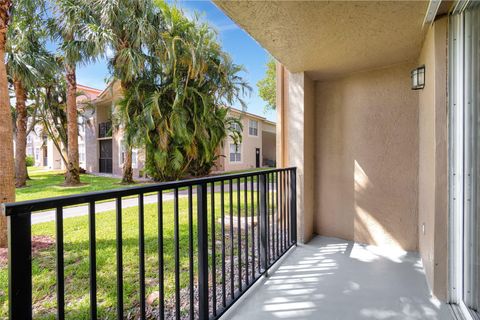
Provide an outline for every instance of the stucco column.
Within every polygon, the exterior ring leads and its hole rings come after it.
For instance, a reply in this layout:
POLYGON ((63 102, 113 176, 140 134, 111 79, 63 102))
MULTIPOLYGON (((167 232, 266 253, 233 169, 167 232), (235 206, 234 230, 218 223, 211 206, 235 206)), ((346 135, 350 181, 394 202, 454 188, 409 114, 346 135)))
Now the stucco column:
POLYGON ((313 237, 314 195, 314 101, 314 84, 303 72, 291 73, 283 67, 277 65, 277 157, 279 166, 297 166, 297 227, 298 241, 302 243, 308 242, 313 237))

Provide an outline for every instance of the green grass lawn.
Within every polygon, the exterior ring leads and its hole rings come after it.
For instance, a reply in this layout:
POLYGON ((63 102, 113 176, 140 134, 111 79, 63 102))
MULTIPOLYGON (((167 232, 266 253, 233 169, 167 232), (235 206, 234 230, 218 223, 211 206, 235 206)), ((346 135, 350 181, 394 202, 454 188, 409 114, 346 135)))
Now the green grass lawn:
MULTIPOLYGON (((81 182, 85 184, 75 187, 67 187, 63 186, 64 178, 63 170, 46 170, 42 168, 34 167, 29 167, 28 169, 31 180, 27 181, 27 187, 16 189, 16 201, 32 200, 37 199, 41 199, 50 197, 63 196, 88 192, 99 191, 128 187, 121 184, 120 185, 121 179, 91 175, 92 174, 81 174, 81 182)), ((242 171, 228 172, 224 174, 242 173, 246 172, 262 170, 264 168, 260 168, 256 169, 252 169, 242 171)), ((241 183, 243 189, 244 179, 242 178, 241 183)), ((220 181, 215 184, 220 186, 220 181)), ((256 182, 256 175, 253 180, 256 182)), ((229 188, 226 185, 226 190, 229 188)))
POLYGON ((28 169, 31 180, 27 180, 27 187, 16 189, 16 201, 31 200, 52 197, 69 195, 88 192, 106 190, 124 187, 126 186, 120 184, 120 179, 116 178, 102 177, 89 174, 81 174, 81 182, 86 184, 76 187, 66 187, 62 185, 64 181, 64 176, 63 171, 57 170, 44 170, 43 168, 29 167, 28 169))
MULTIPOLYGON (((88 216, 64 219, 65 294, 67 318, 82 319, 89 319, 89 263, 88 216)), ((109 211, 96 214, 97 277, 98 289, 97 294, 99 313, 99 318, 106 319, 113 318, 116 306, 116 238, 115 211, 109 211)), ((119 184, 120 179, 101 177, 85 174, 81 175, 81 181, 87 184, 77 187, 63 187, 63 173, 59 171, 46 171, 36 168, 28 168, 31 179, 26 188, 17 189, 17 201, 59 196, 125 187, 119 184)), ((138 292, 139 288, 138 271, 138 207, 123 209, 123 231, 124 289, 125 312, 134 318, 139 304, 138 292)), ((55 246, 36 252, 33 261, 33 285, 34 317, 41 319, 55 319, 56 305, 55 246)), ((158 216, 156 204, 145 205, 146 286, 147 294, 158 290, 158 216)), ((165 301, 172 301, 175 289, 174 274, 174 234, 173 201, 164 201, 164 246, 163 250, 165 262, 165 301)), ((188 257, 188 199, 182 196, 179 200, 180 285, 183 290, 188 287, 189 262, 188 257)), ((8 276, 6 267, 0 267, 0 319, 7 316, 8 308, 8 276)), ((222 238, 220 220, 220 193, 215 193, 215 218, 217 246, 217 256, 220 257, 220 242, 222 238)), ((32 226, 32 232, 34 236, 44 235, 55 239, 55 222, 50 222, 32 226)), ((193 204, 193 234, 195 253, 197 240, 196 207, 196 200, 194 195, 193 204)), ((225 185, 225 216, 229 216, 229 188, 225 185)), ((211 198, 208 194, 209 210, 209 240, 211 237, 211 198)), ((237 193, 233 192, 233 214, 237 216, 237 193)), ((251 211, 251 195, 248 191, 249 215, 251 211)), ((241 192, 240 202, 244 202, 244 192, 241 192)), ((227 241, 227 254, 229 251, 229 241, 227 241)), ((197 265, 195 256, 195 278, 197 265)), ((238 237, 236 228, 234 240, 238 237)), ((243 189, 244 180, 240 182, 243 189)), ((255 191, 254 200, 257 207, 255 191)), ((208 246, 211 250, 211 239, 208 246)), ((235 227, 238 219, 234 219, 235 227)))
MULTIPOLYGON (((65 269, 66 314, 69 319, 89 319, 89 265, 88 216, 64 219, 65 269)), ((114 318, 116 303, 116 252, 115 211, 110 211, 96 214, 96 238, 98 297, 99 318, 104 319, 114 318)), ((123 209, 123 233, 124 289, 125 312, 131 311, 133 318, 139 301, 138 294, 139 287, 138 272, 138 208, 123 209)), ((54 319, 56 307, 55 282, 55 248, 53 246, 34 255, 33 264, 33 299, 35 306, 34 317, 40 319, 54 319)), ((147 284, 147 294, 158 290, 158 217, 156 204, 145 205, 146 286, 147 284)), ((174 272, 174 232, 173 201, 164 201, 164 227, 165 291, 165 299, 170 302, 175 291, 174 272)), ((188 199, 184 197, 179 199, 180 284, 180 286, 187 289, 189 268, 188 251, 188 236, 189 232, 188 215, 188 199)), ((7 268, 0 268, 0 319, 7 315, 7 268)), ((220 221, 220 196, 218 192, 215 196, 216 246, 216 256, 220 257, 221 226, 220 221)), ((55 222, 50 222, 32 226, 33 235, 47 235, 55 238, 55 222)), ((196 207, 196 199, 194 195, 193 204, 193 234, 195 253, 197 240, 196 207)), ((225 215, 229 216, 229 193, 225 193, 225 215)), ((211 203, 208 195, 209 207, 209 240, 211 237, 211 203)), ((232 209, 235 215, 237 214, 236 191, 232 194, 234 202, 232 209)), ((250 192, 248 192, 249 209, 247 214, 251 213, 250 192)), ((241 192, 241 202, 244 198, 244 192, 241 192)), ((197 265, 195 257, 195 278, 197 265)), ((227 254, 228 250, 229 241, 227 241, 227 254)), ((221 263, 219 257, 216 263, 221 263)), ((238 219, 234 219, 235 226, 238 219)))

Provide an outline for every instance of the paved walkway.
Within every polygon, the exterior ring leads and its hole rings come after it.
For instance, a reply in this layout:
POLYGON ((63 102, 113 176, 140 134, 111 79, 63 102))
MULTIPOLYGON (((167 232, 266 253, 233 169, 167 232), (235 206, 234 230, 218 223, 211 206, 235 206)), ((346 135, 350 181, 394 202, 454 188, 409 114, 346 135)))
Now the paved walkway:
MULTIPOLYGON (((87 215, 88 213, 88 204, 65 208, 64 207, 63 214, 64 219, 69 218, 87 215)), ((32 214, 32 225, 46 222, 55 221, 55 210, 49 210, 32 214)), ((115 200, 97 203, 95 204, 95 212, 98 213, 114 210, 116 207, 115 200)), ((133 198, 128 198, 122 199, 122 208, 134 207, 138 206, 138 197, 133 198)), ((157 194, 144 195, 144 204, 148 204, 157 203, 157 194)), ((163 201, 173 200, 174 198, 173 192, 163 193, 163 201)), ((188 197, 188 190, 179 190, 179 198, 188 197)), ((229 184, 224 184, 225 192, 229 192, 229 184)), ((215 186, 215 193, 220 192, 220 186, 215 186)), ((233 185, 233 190, 236 191, 236 184, 233 185)), ((254 190, 256 190, 256 184, 254 184, 254 190)), ((192 192, 195 194, 195 187, 192 192)), ((272 189, 272 185, 270 185, 270 189, 272 189)))

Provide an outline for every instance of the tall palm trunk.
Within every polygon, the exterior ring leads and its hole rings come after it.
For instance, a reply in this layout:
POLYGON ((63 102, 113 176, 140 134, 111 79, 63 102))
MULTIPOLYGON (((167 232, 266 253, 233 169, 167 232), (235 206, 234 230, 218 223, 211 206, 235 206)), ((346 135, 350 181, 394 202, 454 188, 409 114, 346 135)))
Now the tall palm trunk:
MULTIPOLYGON (((123 170, 122 183, 126 184, 130 184, 134 183, 133 177, 132 160, 132 150, 131 146, 126 145, 126 152, 124 161, 123 170)), ((129 86, 129 84, 121 80, 121 85, 122 91, 124 94, 129 86)))
POLYGON ((78 139, 78 114, 76 100, 76 90, 77 86, 76 81, 76 70, 75 65, 66 64, 65 69, 66 69, 67 91, 67 143, 68 141, 67 152, 68 160, 67 165, 67 169, 65 177, 65 185, 76 185, 80 183, 79 166, 78 139))
POLYGON ((127 147, 124 160, 123 171, 122 183, 125 184, 129 184, 134 183, 133 177, 132 160, 132 149, 129 147, 127 147))
MULTIPOLYGON (((11 0, 0 0, 0 165, 0 203, 7 202, 11 202, 15 201, 14 161, 13 154, 13 143, 12 136, 13 128, 10 107, 10 102, 8 90, 8 84, 5 60, 5 50, 6 36, 10 15, 10 9, 12 4, 11 0)), ((0 213, 0 247, 7 247, 7 224, 6 217, 0 213)))
POLYGON ((26 160, 26 147, 27 139, 26 135, 27 127, 27 117, 26 98, 26 94, 25 89, 21 80, 15 79, 14 81, 14 85, 16 101, 16 111, 17 115, 16 124, 17 131, 16 133, 15 156, 15 184, 17 188, 26 186, 27 175, 26 160))

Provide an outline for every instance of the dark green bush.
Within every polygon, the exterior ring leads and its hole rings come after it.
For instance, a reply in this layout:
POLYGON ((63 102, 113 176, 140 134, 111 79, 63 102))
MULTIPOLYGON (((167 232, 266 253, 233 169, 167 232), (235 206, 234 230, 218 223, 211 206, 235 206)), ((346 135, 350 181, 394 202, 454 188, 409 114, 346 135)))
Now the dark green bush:
POLYGON ((29 167, 33 166, 35 165, 35 161, 33 156, 27 156, 26 159, 26 166, 29 167))

